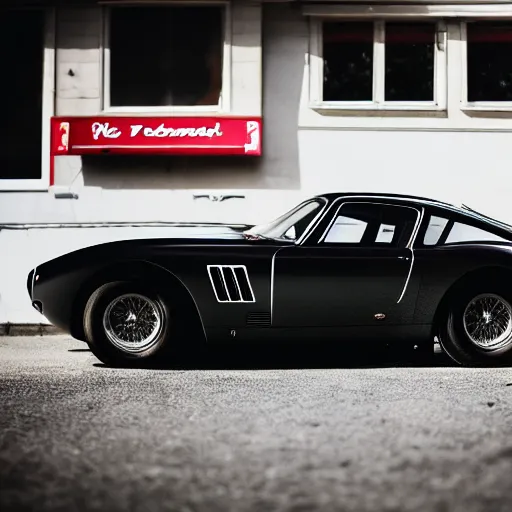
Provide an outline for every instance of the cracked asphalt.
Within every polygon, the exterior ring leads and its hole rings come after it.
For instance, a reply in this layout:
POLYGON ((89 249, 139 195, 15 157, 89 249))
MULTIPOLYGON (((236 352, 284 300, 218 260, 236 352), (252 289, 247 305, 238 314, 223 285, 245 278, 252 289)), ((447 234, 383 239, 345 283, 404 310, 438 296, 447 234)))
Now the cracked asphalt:
POLYGON ((444 364, 437 366, 423 366, 384 361, 338 360, 326 353, 283 354, 242 352, 239 356, 219 353, 203 364, 183 364, 168 370, 120 370, 103 367, 81 343, 66 337, 0 337, 0 511, 199 511, 212 512, 333 511, 510 512, 512 508, 512 369, 460 368, 444 364))

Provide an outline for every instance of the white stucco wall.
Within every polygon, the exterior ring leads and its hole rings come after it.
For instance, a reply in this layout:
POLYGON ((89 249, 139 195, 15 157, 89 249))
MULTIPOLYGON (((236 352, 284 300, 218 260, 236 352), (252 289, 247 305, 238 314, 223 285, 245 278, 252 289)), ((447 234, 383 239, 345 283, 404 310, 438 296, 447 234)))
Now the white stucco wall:
MULTIPOLYGON (((263 157, 255 163, 242 159, 147 158, 113 159, 59 157, 56 190, 70 190, 78 194, 78 200, 55 199, 54 191, 33 193, 0 193, 0 224, 41 222, 196 221, 257 223, 275 216, 309 195, 332 190, 404 193, 431 197, 457 203, 462 202, 512 224, 512 210, 509 199, 512 189, 512 181, 508 175, 512 137, 512 119, 509 113, 472 113, 461 110, 462 46, 458 24, 448 26, 448 111, 444 115, 378 116, 361 113, 346 115, 322 113, 309 108, 310 21, 297 8, 284 4, 268 4, 262 9, 263 65, 263 106, 264 126, 263 157), (246 195, 246 199, 235 199, 219 203, 193 199, 193 195, 202 192, 220 194, 233 192, 246 195)), ((0 322, 39 322, 39 316, 30 306, 25 288, 26 274, 35 264, 73 249, 107 240, 138 236, 162 236, 161 228, 106 228, 98 229, 0 230, 0 322)), ((58 113, 95 113, 99 101, 94 87, 85 87, 79 98, 67 98, 71 93, 58 88, 58 113)), ((74 60, 95 58, 89 47, 73 43, 71 38, 65 47, 74 51, 74 60)), ((254 27, 255 11, 238 11, 241 27, 254 27)), ((244 44, 240 28, 239 56, 259 43, 254 32, 244 44)), ((68 33, 74 37, 90 35, 91 31, 84 27, 68 33)), ((248 81, 245 65, 233 79, 248 81)), ((97 12, 88 11, 88 23, 97 23, 97 12)), ((239 105, 248 105, 241 95, 239 105)), ((76 18, 76 13, 68 15, 67 20, 76 18)))
POLYGON ((509 175, 509 167, 512 159, 509 148, 512 141, 512 134, 505 132, 478 133, 452 132, 387 131, 379 132, 353 131, 342 132, 328 131, 301 131, 299 139, 302 185, 312 191, 333 190, 402 193, 435 198, 457 204, 463 203, 486 214, 512 224, 512 180, 509 175), (314 174, 306 169, 315 169, 314 174))

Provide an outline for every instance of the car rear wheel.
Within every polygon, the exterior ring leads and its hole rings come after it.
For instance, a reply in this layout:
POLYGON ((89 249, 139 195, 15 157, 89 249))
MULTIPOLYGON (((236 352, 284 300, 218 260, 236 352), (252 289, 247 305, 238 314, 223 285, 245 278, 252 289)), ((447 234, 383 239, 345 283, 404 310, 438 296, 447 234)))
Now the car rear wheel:
POLYGON ((440 344, 447 354, 459 364, 492 366, 512 363, 512 294, 497 283, 490 284, 471 287, 458 294, 451 304, 440 333, 440 344))
POLYGON ((105 364, 115 366, 136 366, 152 364, 161 359, 170 350, 174 320, 172 309, 165 298, 152 288, 140 283, 132 282, 113 282, 99 287, 91 296, 86 305, 84 315, 84 331, 91 351, 105 364))

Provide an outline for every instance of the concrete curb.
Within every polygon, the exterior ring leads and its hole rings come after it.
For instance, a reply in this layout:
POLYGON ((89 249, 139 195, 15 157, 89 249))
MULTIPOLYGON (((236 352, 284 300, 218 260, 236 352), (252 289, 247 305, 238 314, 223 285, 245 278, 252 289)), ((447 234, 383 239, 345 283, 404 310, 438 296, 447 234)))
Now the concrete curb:
POLYGON ((57 335, 66 334, 55 326, 48 324, 22 324, 7 323, 3 324, 0 324, 0 336, 36 336, 57 335))

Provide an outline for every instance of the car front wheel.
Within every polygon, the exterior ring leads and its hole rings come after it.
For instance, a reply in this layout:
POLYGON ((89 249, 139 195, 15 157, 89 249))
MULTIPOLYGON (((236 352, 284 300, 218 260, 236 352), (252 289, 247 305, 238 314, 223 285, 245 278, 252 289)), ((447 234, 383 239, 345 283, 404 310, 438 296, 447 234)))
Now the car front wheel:
POLYGON ((105 364, 115 366, 138 366, 150 363, 154 363, 169 351, 173 319, 172 311, 164 297, 149 287, 140 283, 116 282, 106 284, 100 287, 92 294, 87 303, 84 314, 84 329, 87 341, 92 352, 105 364))
POLYGON ((459 294, 452 302, 440 333, 440 344, 447 354, 459 364, 492 366, 512 363, 512 301, 509 293, 500 286, 487 286, 473 287, 459 294))

